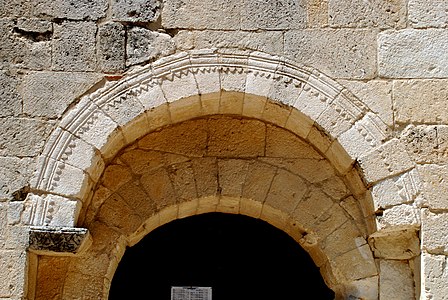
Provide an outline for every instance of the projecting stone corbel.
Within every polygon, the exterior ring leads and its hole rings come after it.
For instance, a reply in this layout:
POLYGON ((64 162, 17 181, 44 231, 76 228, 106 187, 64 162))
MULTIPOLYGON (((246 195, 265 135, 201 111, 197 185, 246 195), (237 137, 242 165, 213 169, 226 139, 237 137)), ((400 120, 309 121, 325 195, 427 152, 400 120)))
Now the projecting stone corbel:
POLYGON ((30 227, 29 244, 29 251, 40 255, 63 256, 71 256, 79 254, 86 250, 92 244, 92 239, 88 229, 84 228, 56 227, 30 227))

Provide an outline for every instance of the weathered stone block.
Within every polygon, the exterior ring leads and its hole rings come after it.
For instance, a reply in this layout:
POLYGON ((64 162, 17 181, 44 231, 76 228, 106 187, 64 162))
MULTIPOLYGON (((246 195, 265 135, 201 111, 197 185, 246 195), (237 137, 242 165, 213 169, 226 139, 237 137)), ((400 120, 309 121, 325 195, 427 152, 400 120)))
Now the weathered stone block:
POLYGON ((31 10, 32 1, 28 0, 1 0, 0 3, 0 18, 10 17, 9 18, 15 17, 19 17, 29 15, 29 14, 31 10))
POLYGON ((262 31, 258 32, 236 31, 221 31, 206 30, 202 31, 192 31, 192 38, 194 42, 195 48, 199 49, 204 48, 232 48, 247 49, 272 53, 281 53, 283 50, 283 45, 277 42, 282 39, 282 31, 262 31))
POLYGON ((96 67, 96 58, 95 54, 96 34, 97 28, 94 22, 64 22, 59 25, 54 24, 54 33, 52 43, 53 55, 53 69, 60 71, 93 71, 96 67))
POLYGON ((41 255, 73 255, 82 252, 85 248, 89 246, 89 241, 91 244, 91 238, 88 230, 84 228, 44 227, 32 227, 30 232, 29 241, 29 250, 40 254, 41 255))
POLYGON ((148 29, 138 27, 134 27, 129 29, 127 34, 126 55, 127 53, 126 62, 126 66, 129 66, 152 60, 160 56, 165 56, 174 53, 175 49, 175 43, 169 35, 148 30, 148 29))
POLYGON ((18 78, 14 76, 9 72, 3 72, 3 70, 0 74, 0 86, 2 87, 0 90, 0 103, 2 104, 2 108, 0 111, 0 117, 12 116, 16 116, 21 113, 22 107, 21 109, 21 104, 22 100, 19 93, 17 89, 18 83, 18 78))
POLYGON ((412 205, 402 204, 403 205, 398 205, 388 209, 382 212, 382 216, 377 216, 378 228, 380 229, 397 226, 407 226, 416 227, 420 226, 421 222, 420 210, 412 205))
POLYGON ((23 118, 6 118, 2 120, 2 129, 0 132, 0 156, 34 156, 40 153, 53 126, 51 123, 38 120, 23 118))
POLYGON ((408 8, 409 20, 412 27, 416 28, 439 27, 446 27, 448 24, 448 2, 444 1, 436 0, 410 0, 408 4, 408 8))
POLYGON ((162 13, 162 25, 166 28, 179 28, 184 29, 188 28, 193 29, 240 29, 240 15, 241 5, 239 1, 231 0, 207 0, 203 1, 187 0, 174 0, 165 2, 162 13))
MULTIPOLYGON (((398 80, 394 82, 393 92, 394 94, 394 113, 395 121, 401 123, 408 123, 412 122, 421 123, 436 123, 441 122, 448 123, 448 115, 443 112, 448 112, 448 104, 446 100, 448 97, 448 80, 444 79, 432 79, 430 80, 398 80)), ((445 59, 443 51, 437 53, 441 60, 441 62, 445 59)), ((448 74, 448 65, 445 72, 448 74)), ((448 64, 448 54, 446 60, 448 64)), ((419 57, 419 62, 423 59, 419 57)), ((434 63, 439 63, 437 59, 434 63)))
POLYGON ((329 25, 332 27, 367 27, 390 28, 402 28, 406 26, 406 0, 401 0, 384 1, 382 0, 367 1, 359 0, 347 0, 343 1, 337 0, 329 0, 329 25))
POLYGON ((117 21, 134 22, 153 22, 157 20, 160 15, 160 11, 162 4, 160 0, 113 0, 110 5, 111 5, 112 15, 112 19, 117 21))
POLYGON ((448 293, 448 285, 446 284, 448 281, 448 260, 447 256, 443 255, 431 255, 423 252, 422 261, 422 278, 426 278, 422 283, 422 299, 441 299, 445 300, 448 293))
POLYGON ((97 53, 98 57, 98 66, 101 71, 110 73, 123 71, 125 67, 125 29, 123 24, 117 23, 107 23, 99 26, 98 35, 97 53))
MULTIPOLYGON (((14 194, 23 188, 29 185, 29 181, 33 174, 35 164, 35 160, 30 158, 1 157, 0 158, 0 199, 14 198, 13 194, 14 194)), ((17 194, 17 196, 24 196, 24 195, 17 194)), ((24 200, 20 198, 15 200, 24 200)))
POLYGON ((445 184, 448 180, 448 166, 444 165, 431 165, 427 164, 418 166, 418 171, 420 175, 423 187, 423 191, 426 202, 430 209, 448 209, 448 186, 445 184))
POLYGON ((380 260, 380 280, 379 284, 380 288, 379 299, 382 300, 393 299, 402 300, 415 299, 414 284, 414 280, 412 272, 408 262, 404 261, 380 260))
POLYGON ((284 36, 284 51, 285 55, 291 56, 302 63, 313 67, 335 78, 350 78, 365 79, 372 78, 376 71, 376 35, 374 31, 370 30, 353 30, 349 29, 333 30, 316 30, 311 30, 297 31, 295 30, 287 31, 284 36))
POLYGON ((305 28, 307 20, 306 8, 307 0, 284 0, 276 1, 264 0, 260 1, 244 0, 241 6, 241 29, 246 30, 269 29, 296 29, 305 28))
POLYGON ((50 17, 62 19, 81 20, 96 20, 100 18, 105 17, 108 4, 107 0, 79 0, 75 1, 55 0, 33 0, 33 15, 40 17, 50 17))
POLYGON ((424 209, 422 215, 422 248, 428 252, 432 254, 439 254, 448 255, 448 235, 447 231, 448 225, 448 213, 433 213, 427 209, 424 209))
POLYGON ((27 254, 21 250, 2 250, 0 253, 0 266, 2 266, 0 269, 0 278, 2 278, 2 283, 0 286, 0 297, 8 299, 12 298, 21 299, 25 291, 26 266, 27 254))
POLYGON ((363 81, 345 80, 339 80, 339 83, 346 87, 350 91, 360 100, 386 124, 391 127, 393 123, 392 96, 392 83, 388 81, 378 80, 363 81))
POLYGON ((380 76, 391 78, 439 78, 448 76, 448 31, 437 29, 418 30, 408 29, 397 31, 393 31, 380 33, 378 39, 378 72, 380 76))
POLYGON ((25 76, 21 85, 21 92, 23 99, 23 112, 30 116, 34 116, 51 118, 60 117, 71 103, 84 93, 97 82, 101 80, 102 76, 95 73, 46 72, 33 72, 25 76))

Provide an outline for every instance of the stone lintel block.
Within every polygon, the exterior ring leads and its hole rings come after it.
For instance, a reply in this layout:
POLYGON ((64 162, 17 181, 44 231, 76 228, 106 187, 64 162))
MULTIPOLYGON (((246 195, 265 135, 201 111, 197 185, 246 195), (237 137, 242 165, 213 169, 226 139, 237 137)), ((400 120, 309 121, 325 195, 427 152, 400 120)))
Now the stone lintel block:
POLYGON ((448 213, 434 213, 427 209, 423 209, 422 218, 422 248, 428 252, 432 254, 437 254, 448 255, 448 213))
POLYGON ((284 38, 285 43, 284 48, 284 52, 287 56, 291 56, 304 64, 315 68, 334 78, 347 78, 366 79, 374 77, 376 72, 376 58, 377 40, 375 30, 353 29, 340 29, 336 30, 330 29, 321 30, 317 29, 309 30, 290 30, 285 33, 284 38))
POLYGON ((410 0, 408 4, 408 10, 410 25, 415 28, 442 27, 448 27, 448 2, 444 1, 440 1, 416 0, 410 0))
POLYGON ((29 239, 29 250, 39 255, 64 256, 68 256, 79 255, 89 247, 92 242, 92 239, 87 228, 61 227, 31 227, 29 239))
POLYGON ((378 72, 380 76, 390 78, 442 78, 448 76, 448 33, 446 30, 436 29, 416 30, 412 29, 406 29, 398 31, 386 31, 379 34, 378 41, 378 72))
POLYGON ((370 235, 368 239, 369 244, 374 253, 375 258, 402 260, 407 260, 416 257, 420 254, 420 244, 419 233, 416 227, 400 226, 398 227, 392 227, 380 230, 370 235))

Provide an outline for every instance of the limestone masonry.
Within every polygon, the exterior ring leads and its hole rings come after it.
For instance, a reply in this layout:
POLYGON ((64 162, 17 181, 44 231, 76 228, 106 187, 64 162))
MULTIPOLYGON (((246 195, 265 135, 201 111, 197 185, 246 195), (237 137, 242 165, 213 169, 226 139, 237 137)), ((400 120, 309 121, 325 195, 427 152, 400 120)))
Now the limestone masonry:
POLYGON ((127 246, 133 246, 154 229, 173 220, 209 212, 240 214, 262 219, 290 235, 309 253, 329 288, 335 292, 337 299, 448 300, 448 0, 0 0, 0 299, 107 299, 113 275, 127 246))

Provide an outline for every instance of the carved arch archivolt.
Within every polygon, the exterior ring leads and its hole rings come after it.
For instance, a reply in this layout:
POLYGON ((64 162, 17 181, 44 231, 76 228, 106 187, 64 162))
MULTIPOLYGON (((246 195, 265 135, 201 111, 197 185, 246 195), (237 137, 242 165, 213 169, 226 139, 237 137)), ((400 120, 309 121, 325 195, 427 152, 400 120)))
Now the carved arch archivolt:
MULTIPOLYGON (((356 288, 366 282, 375 287, 378 277, 372 254, 366 242, 367 235, 375 231, 377 226, 374 211, 380 201, 381 194, 370 194, 367 188, 385 184, 392 189, 407 203, 419 194, 417 175, 413 172, 414 164, 397 150, 401 147, 400 141, 390 137, 387 127, 375 113, 339 84, 315 70, 284 59, 256 52, 226 53, 209 50, 201 50, 173 55, 136 70, 117 82, 110 82, 103 88, 84 98, 65 116, 51 136, 40 159, 40 165, 32 183, 32 189, 36 195, 28 223, 38 226, 85 226, 92 232, 93 244, 87 255, 76 258, 42 258, 42 265, 58 262, 72 274, 63 282, 67 293, 77 292, 67 287, 82 280, 91 283, 93 295, 106 297, 110 277, 126 246, 136 242, 155 227, 174 219, 209 211, 222 211, 262 218, 290 234, 312 255, 328 284, 341 295, 377 293, 356 288), (164 158, 161 166, 165 171, 173 166, 165 159, 170 153, 186 158, 186 169, 178 169, 181 173, 191 169, 193 161, 214 159, 218 177, 223 175, 218 167, 231 161, 247 167, 260 166, 275 174, 271 179, 271 185, 277 176, 296 177, 295 184, 306 182, 303 195, 290 207, 282 207, 282 200, 268 201, 271 191, 267 190, 262 201, 256 201, 254 194, 246 195, 243 189, 238 193, 226 195, 221 187, 203 195, 189 196, 183 201, 178 201, 136 213, 127 202, 130 198, 103 186, 109 171, 114 168, 126 167, 131 169, 131 179, 137 174, 128 163, 123 163, 124 155, 141 150, 164 158), (175 128, 184 133, 192 133, 189 129, 178 129, 187 124, 202 122, 209 124, 226 116, 241 123, 258 123, 265 128, 264 156, 259 153, 246 156, 240 153, 231 157, 209 154, 198 156, 141 147, 142 142, 158 134, 167 138, 175 128), (261 160, 275 157, 266 156, 268 128, 279 130, 274 136, 284 134, 308 147, 307 154, 318 153, 321 171, 327 168, 332 175, 331 184, 343 186, 346 192, 334 199, 321 188, 322 182, 304 178, 306 169, 292 170, 285 159, 289 153, 283 148, 280 162, 261 160), (327 203, 311 221, 293 215, 318 190, 322 194, 319 199, 331 199, 327 203), (344 255, 351 257, 361 256, 365 259, 354 261, 355 266, 367 271, 363 275, 352 277, 344 271, 344 255), (122 232, 119 223, 125 210, 138 220, 124 224, 131 227, 122 232), (349 237, 350 243, 327 243, 330 236, 335 242, 340 236, 349 237), (316 227, 321 217, 330 222, 320 232, 316 227), (73 218, 62 218, 60 214, 67 213, 68 206, 73 218)), ((151 194, 139 181, 140 192, 151 194)), ((131 189, 133 180, 128 180, 123 188, 131 189)), ((167 182, 173 185, 174 180, 168 173, 167 182)), ((305 213, 312 214, 314 208, 306 208, 305 213)), ((295 197, 285 197, 285 204, 295 197)))

